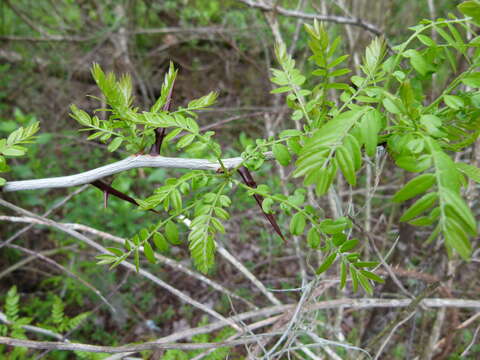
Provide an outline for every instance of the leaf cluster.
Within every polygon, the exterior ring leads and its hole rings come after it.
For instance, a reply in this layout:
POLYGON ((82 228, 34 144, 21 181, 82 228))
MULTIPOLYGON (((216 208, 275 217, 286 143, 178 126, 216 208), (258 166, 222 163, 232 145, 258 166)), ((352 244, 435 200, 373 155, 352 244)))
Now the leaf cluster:
MULTIPOLYGON (((214 266, 215 235, 225 231, 224 223, 228 218, 227 208, 231 201, 225 191, 233 181, 255 198, 273 226, 276 222, 271 218, 277 206, 283 214, 290 216, 289 229, 293 236, 305 235, 308 245, 325 253, 324 260, 316 272, 320 274, 339 261, 342 288, 350 275, 354 289, 361 287, 370 294, 373 289, 371 281, 383 281, 372 270, 378 263, 360 259, 361 240, 354 237, 349 218, 324 219, 320 210, 304 204, 307 187, 314 187, 317 196, 326 195, 340 173, 351 187, 358 186, 358 176, 367 161, 376 156, 379 146, 384 147, 399 168, 418 175, 400 189, 393 197, 393 201, 401 203, 420 196, 403 214, 400 220, 419 226, 432 226, 433 230, 429 240, 443 239, 450 253, 455 252, 468 260, 472 250, 469 238, 476 235, 476 221, 462 197, 462 188, 466 182, 464 175, 479 181, 480 170, 468 164, 456 164, 451 156, 477 140, 480 115, 479 41, 471 18, 457 18, 452 15, 448 19, 426 20, 411 28, 413 34, 404 42, 387 50, 386 41, 377 38, 367 47, 358 73, 352 76, 344 64, 349 56, 341 54, 342 38, 336 37, 332 40, 324 26, 316 22, 305 27, 309 37, 308 45, 312 53, 309 60, 314 68, 309 75, 303 74, 283 44, 276 44, 275 53, 280 67, 272 70, 272 82, 278 86, 272 93, 285 95, 296 128, 283 130, 276 138, 258 139, 255 144, 249 144, 242 153, 243 165, 252 170, 260 169, 265 159, 265 153, 270 150, 280 165, 292 167, 293 177, 302 178, 304 187, 296 190, 292 195, 274 194, 264 185, 259 186, 244 177, 245 184, 231 178, 234 172, 223 168, 223 174, 207 175, 201 172, 191 172, 177 179, 169 179, 148 198, 138 201, 142 209, 167 212, 168 217, 145 229, 125 243, 125 249, 109 248, 111 254, 99 255, 99 263, 116 265, 132 254, 138 269, 141 251, 150 262, 155 262, 154 246, 158 251, 167 251, 170 245, 179 242, 178 224, 187 227, 189 248, 194 262, 199 270, 206 272, 214 266), (445 69, 460 74, 442 84, 444 89, 434 99, 425 99, 424 92, 436 81, 432 74, 445 69), (468 69, 459 72, 459 59, 468 64, 468 69), (432 39, 431 30, 439 34, 438 39, 432 39)), ((132 107, 131 82, 124 77, 117 81, 113 75, 106 75, 95 65, 93 74, 109 105, 110 118, 99 121, 72 106, 73 116, 89 129, 97 131, 91 136, 107 140, 114 137, 110 147, 115 149, 125 141, 132 150, 143 151, 154 142, 154 129, 168 128, 167 142, 178 138, 176 148, 196 152, 206 150, 210 157, 221 163, 221 148, 211 139, 214 133, 201 134, 193 111, 210 106, 217 96, 211 93, 172 112, 164 109, 172 89, 176 73, 172 65, 166 76, 160 97, 147 113, 132 107)), ((459 8, 475 18, 474 4, 468 2, 459 8)))
MULTIPOLYGON (((14 131, 10 133, 8 137, 0 139, 0 172, 6 172, 10 171, 6 158, 10 157, 17 157, 25 155, 27 150, 22 144, 32 143, 35 138, 35 134, 39 128, 39 122, 34 122, 34 123, 25 127, 20 127, 14 131)), ((0 186, 4 185, 6 181, 4 178, 0 177, 0 186)))
POLYGON ((108 144, 108 150, 112 152, 117 150, 123 144, 128 152, 133 154, 144 153, 155 143, 155 129, 162 128, 171 128, 171 132, 165 137, 164 142, 169 142, 183 133, 184 135, 175 143, 178 149, 188 148, 197 151, 207 149, 216 156, 220 156, 219 146, 211 140, 213 132, 200 134, 195 111, 203 109, 210 106, 215 102, 217 95, 213 92, 203 97, 190 101, 187 107, 171 112, 163 109, 167 102, 171 101, 171 94, 177 74, 172 62, 162 85, 160 96, 149 111, 140 112, 138 108, 133 106, 132 84, 130 76, 124 75, 117 80, 116 76, 112 73, 105 74, 98 64, 94 64, 92 68, 92 75, 109 107, 105 109, 97 109, 96 112, 102 112, 109 116, 103 120, 96 115, 92 116, 74 105, 71 106, 71 116, 84 127, 80 131, 94 131, 87 139, 91 140, 96 139, 108 144))
MULTIPOLYGON (((350 77, 350 83, 336 79, 350 73, 345 69, 334 69, 348 57, 335 54, 341 43, 339 37, 330 42, 328 33, 322 25, 315 22, 312 26, 305 26, 310 38, 309 45, 312 55, 310 59, 317 68, 308 76, 302 75, 283 45, 277 45, 276 56, 281 68, 272 70, 272 81, 279 86, 273 93, 287 93, 286 103, 292 110, 292 120, 302 122, 302 128, 286 130, 269 142, 274 155, 281 165, 288 166, 294 161, 293 171, 294 177, 302 177, 305 186, 314 186, 318 197, 327 194, 339 171, 350 186, 356 186, 358 174, 362 169, 365 157, 374 157, 380 144, 389 152, 398 167, 407 171, 421 174, 408 183, 394 195, 393 201, 402 202, 421 195, 405 212, 400 220, 419 226, 434 226, 429 240, 442 237, 449 252, 453 250, 468 260, 472 251, 469 238, 476 235, 476 221, 460 193, 465 183, 464 174, 478 182, 480 170, 469 164, 455 164, 450 153, 460 151, 478 138, 479 105, 477 101, 480 85, 477 70, 480 63, 479 41, 470 19, 459 19, 452 15, 448 19, 426 20, 411 28, 413 35, 403 43, 394 47, 388 57, 385 42, 377 38, 367 47, 360 69, 362 73, 350 77), (439 96, 428 102, 422 94, 433 81, 433 74, 443 69, 458 72, 459 56, 465 60, 469 67, 445 85, 439 96), (335 92, 340 104, 328 100, 327 94, 335 92), (308 88, 309 80, 320 76, 320 82, 308 88), (431 29, 439 34, 438 40, 431 39, 431 29), (473 38, 467 39, 468 34, 473 34, 473 38)), ((374 274, 358 266, 346 263, 342 256, 340 277, 344 280, 348 266, 355 289, 359 283, 368 293, 372 290, 365 280, 381 280, 374 274)), ((333 249, 320 267, 319 272, 326 271, 343 252, 337 250, 350 241, 342 233, 327 240, 333 249)), ((303 234, 307 222, 315 224, 314 219, 299 211, 292 218, 290 229, 293 235, 303 234)), ((312 226, 307 237, 310 243, 316 244, 322 235, 320 227, 312 226)), ((274 202, 285 201, 280 196, 265 198, 265 208, 270 209, 274 202)), ((475 14, 478 3, 459 6, 461 11, 466 8, 469 15, 475 14)), ((251 150, 246 156, 254 158, 251 150)))

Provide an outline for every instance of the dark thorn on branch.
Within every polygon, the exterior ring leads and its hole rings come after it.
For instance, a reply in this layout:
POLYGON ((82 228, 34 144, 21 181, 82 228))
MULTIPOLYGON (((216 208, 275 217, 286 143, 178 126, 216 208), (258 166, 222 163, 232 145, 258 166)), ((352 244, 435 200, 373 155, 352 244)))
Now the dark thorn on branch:
POLYGON ((155 129, 155 143, 152 148, 151 153, 151 155, 160 155, 160 152, 164 137, 165 137, 166 129, 167 128, 159 128, 155 129))
MULTIPOLYGON (((117 190, 104 182, 100 180, 96 180, 91 183, 91 184, 101 190, 104 194, 104 200, 108 195, 112 195, 137 206, 139 206, 138 202, 133 198, 117 190)), ((153 213, 158 213, 155 209, 150 209, 153 213)))
MULTIPOLYGON (((270 223, 277 234, 281 237, 284 242, 286 242, 286 240, 282 233, 278 224, 273 214, 269 214, 264 211, 262 206, 263 198, 260 194, 252 194, 255 199, 262 212, 266 218, 270 223)), ((257 185, 250 172, 247 168, 242 166, 237 170, 246 185, 252 188, 257 188, 257 185)))
MULTIPOLYGON (((161 148, 166 131, 166 128, 159 128, 155 129, 155 143, 152 147, 150 154, 153 155, 160 155, 161 148)), ((167 97, 166 101, 162 109, 164 111, 169 111, 171 106, 172 100, 172 96, 175 83, 175 79, 174 79, 168 94, 167 97)))

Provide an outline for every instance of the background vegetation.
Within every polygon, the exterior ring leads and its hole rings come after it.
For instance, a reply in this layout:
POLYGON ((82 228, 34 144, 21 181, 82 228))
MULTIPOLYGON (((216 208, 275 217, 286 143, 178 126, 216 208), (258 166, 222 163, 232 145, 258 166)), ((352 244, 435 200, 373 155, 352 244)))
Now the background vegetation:
MULTIPOLYGON (((293 126, 289 110, 281 94, 272 95, 271 68, 279 68, 273 45, 281 36, 301 71, 310 72, 308 33, 303 30, 303 23, 313 23, 305 14, 330 15, 325 25, 331 39, 342 36, 339 52, 349 54, 346 67, 359 70, 366 46, 380 34, 391 47, 404 41, 412 34, 408 28, 424 18, 447 17, 450 11, 460 16, 456 1, 295 0, 274 2, 285 12, 261 9, 263 2, 228 0, 105 0, 61 1, 0 0, 0 138, 6 137, 20 125, 26 127, 39 121, 41 130, 25 158, 9 159, 11 171, 3 176, 10 181, 73 174, 124 158, 122 151, 110 153, 101 141, 87 141, 78 124, 69 116, 71 103, 90 113, 107 105, 89 71, 95 61, 106 71, 132 74, 135 106, 148 110, 158 97, 171 60, 178 70, 173 96, 173 108, 186 107, 189 101, 215 90, 219 95, 215 106, 199 111, 198 121, 202 130, 214 130, 225 157, 236 156, 247 146, 293 126), (342 18, 359 19, 355 26, 338 23, 342 18)), ((95 264, 98 251, 51 227, 37 224, 24 232, 26 213, 18 215, 2 206, 0 216, 0 303, 5 319, 0 335, 52 341, 52 335, 26 331, 22 325, 33 324, 77 342, 112 346, 155 339, 218 321, 133 271, 120 268, 111 271, 95 264)), ((398 204, 389 200, 411 177, 388 159, 375 179, 370 165, 363 167, 354 190, 340 177, 333 190, 336 195, 311 198, 312 194, 294 190, 303 182, 290 176, 288 170, 271 161, 254 174, 256 182, 279 192, 310 201, 331 217, 354 213, 370 237, 360 251, 365 258, 377 260, 380 253, 390 265, 378 271, 387 281, 376 286, 373 295, 353 291, 350 285, 340 291, 336 266, 321 276, 307 299, 319 303, 340 298, 410 299, 419 296, 432 282, 443 281, 436 297, 448 299, 479 300, 478 253, 474 251, 471 263, 447 257, 442 244, 424 241, 430 232, 398 221, 410 204, 398 204)), ((227 317, 247 310, 304 301, 306 280, 314 279, 317 266, 324 260, 322 252, 312 249, 304 235, 282 243, 251 196, 234 197, 226 232, 217 239, 246 269, 221 254, 208 277, 215 286, 206 285, 189 259, 186 234, 180 232, 178 243, 166 244, 157 265, 141 258, 141 267, 212 310, 227 317), (179 266, 193 271, 180 271, 179 266)), ((73 223, 101 245, 113 246, 111 235, 127 239, 158 218, 156 214, 138 210, 129 203, 111 196, 105 208, 102 192, 90 185, 74 189, 58 189, 1 194, 3 199, 61 223, 73 223)), ((478 307, 446 307, 418 309, 390 338, 380 358, 389 359, 443 359, 476 358, 480 356, 478 307)), ((287 329, 306 332, 298 341, 318 346, 298 349, 299 342, 286 343, 297 358, 358 358, 356 347, 363 348, 402 311, 394 307, 326 306, 287 329)), ((136 198, 146 198, 168 178, 178 178, 186 171, 167 169, 138 169, 116 175, 111 186, 136 198)), ((196 358, 218 359, 260 356, 261 346, 255 343, 249 347, 221 348, 207 354, 204 350, 141 351, 128 356, 139 358, 189 359, 196 358)), ((0 347, 0 357, 15 359, 46 358, 107 358, 111 355, 0 347)), ((424 99, 433 99, 443 91, 442 87, 469 66, 458 57, 457 74, 446 68, 438 68, 431 81, 422 85, 424 99)), ((229 338, 235 331, 227 328, 191 337, 192 342, 213 342, 229 338)), ((478 141, 457 153, 457 159, 478 166, 480 150, 478 141)), ((478 215, 478 190, 472 182, 465 195, 474 214, 478 215)), ((283 213, 276 218, 283 232, 288 233, 290 217, 283 213)), ((285 329, 281 320, 264 332, 285 329)), ((175 146, 167 146, 162 154, 175 156, 175 146)), ((473 249, 478 249, 478 239, 472 238, 473 249)))

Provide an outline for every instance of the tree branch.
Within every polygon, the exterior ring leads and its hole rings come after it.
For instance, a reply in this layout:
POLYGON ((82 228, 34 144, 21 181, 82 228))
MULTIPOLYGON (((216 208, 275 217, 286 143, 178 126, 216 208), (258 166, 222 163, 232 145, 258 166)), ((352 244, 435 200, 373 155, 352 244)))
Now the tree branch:
MULTIPOLYGON (((167 283, 158 277, 147 271, 141 268, 137 271, 136 270, 136 266, 127 261, 122 261, 119 265, 133 271, 137 272, 141 276, 146 278, 153 282, 157 285, 168 291, 185 302, 222 321, 224 321, 235 329, 241 331, 240 327, 235 323, 227 319, 216 311, 195 300, 181 291, 167 283)), ((18 213, 43 221, 46 225, 59 230, 73 237, 98 250, 103 254, 111 254, 108 250, 96 242, 80 233, 61 223, 56 222, 50 219, 42 217, 8 202, 0 198, 0 205, 10 209, 18 213)))
MULTIPOLYGON (((218 283, 203 275, 192 270, 186 266, 179 262, 156 252, 154 256, 161 264, 166 265, 176 271, 182 272, 202 282, 216 290, 230 297, 243 302, 253 308, 257 308, 253 303, 239 296, 218 283)), ((112 241, 123 246, 124 246, 126 239, 111 234, 82 224, 74 223, 60 223, 76 231, 89 233, 104 239, 112 241)), ((32 225, 48 225, 44 220, 26 216, 22 217, 8 216, 0 215, 0 221, 7 221, 17 223, 29 223, 32 225)), ((219 247, 219 253, 226 258, 225 252, 221 251, 222 247, 219 247)), ((0 280, 1 278, 5 271, 1 271, 0 274, 0 280)), ((140 247, 140 251, 143 252, 143 247, 140 247)), ((233 256, 227 252, 226 253, 231 257, 233 256)), ((228 260, 232 262, 229 258, 228 260)))
MULTIPOLYGON (((32 190, 54 188, 62 188, 88 184, 105 177, 121 172, 136 168, 169 168, 199 170, 207 170, 216 171, 221 168, 220 164, 206 159, 173 158, 169 157, 145 155, 138 155, 128 157, 120 161, 91 170, 73 175, 60 177, 18 181, 8 181, 2 188, 2 192, 12 192, 26 190, 32 190)), ((222 162, 227 169, 235 168, 245 160, 241 157, 223 159, 222 162)), ((272 159, 273 155, 270 153, 265 153, 266 159, 272 159)))
POLYGON ((158 349, 169 349, 192 350, 218 348, 228 346, 242 345, 258 341, 258 335, 254 336, 250 336, 236 340, 222 342, 206 343, 168 343, 146 342, 141 344, 120 346, 116 347, 112 346, 103 346, 78 343, 38 341, 18 339, 7 337, 0 337, 0 344, 12 346, 20 346, 34 349, 67 350, 101 353, 113 353, 134 352, 158 349))
MULTIPOLYGON (((158 348, 167 349, 204 349, 218 347, 240 345, 258 341, 259 334, 249 337, 241 338, 235 342, 211 343, 173 343, 175 342, 196 335, 212 332, 228 325, 225 321, 217 321, 207 325, 178 332, 156 340, 156 341, 133 345, 127 345, 116 347, 102 346, 74 343, 50 342, 32 341, 0 337, 0 343, 12 346, 22 346, 39 349, 78 350, 90 352, 99 352, 118 353, 145 350, 150 350, 158 348)), ((382 299, 376 298, 354 299, 345 298, 312 303, 306 307, 305 311, 310 312, 325 309, 339 308, 339 307, 360 309, 364 308, 385 307, 405 307, 407 312, 412 306, 412 301, 408 299, 382 299)), ((480 301, 459 299, 425 298, 414 304, 429 307, 447 307, 480 308, 480 301)), ((287 312, 293 310, 297 304, 288 304, 268 307, 235 315, 226 319, 235 322, 262 316, 270 316, 287 312)), ((276 316, 245 327, 252 330, 265 326, 277 321, 280 317, 276 316)))
POLYGON ((301 18, 305 19, 332 22, 340 24, 351 25, 360 27, 378 36, 382 35, 382 31, 372 24, 364 21, 358 18, 351 18, 340 16, 330 15, 326 15, 307 13, 301 11, 293 10, 286 9, 279 6, 272 6, 250 0, 237 0, 250 7, 254 8, 258 8, 264 11, 273 11, 279 14, 286 16, 301 18))

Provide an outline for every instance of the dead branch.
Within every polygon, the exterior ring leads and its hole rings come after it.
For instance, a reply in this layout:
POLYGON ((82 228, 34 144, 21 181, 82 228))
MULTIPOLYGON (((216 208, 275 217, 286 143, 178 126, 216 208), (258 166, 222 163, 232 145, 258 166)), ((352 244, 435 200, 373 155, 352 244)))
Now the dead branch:
POLYGON ((370 23, 366 22, 359 18, 350 18, 341 16, 329 15, 324 15, 308 13, 296 10, 291 10, 278 6, 273 6, 258 2, 250 0, 237 0, 250 7, 255 8, 261 9, 263 11, 276 12, 281 15, 300 18, 304 19, 313 20, 315 19, 319 21, 331 22, 341 24, 356 26, 360 27, 372 33, 377 36, 382 35, 382 31, 374 25, 370 23))

